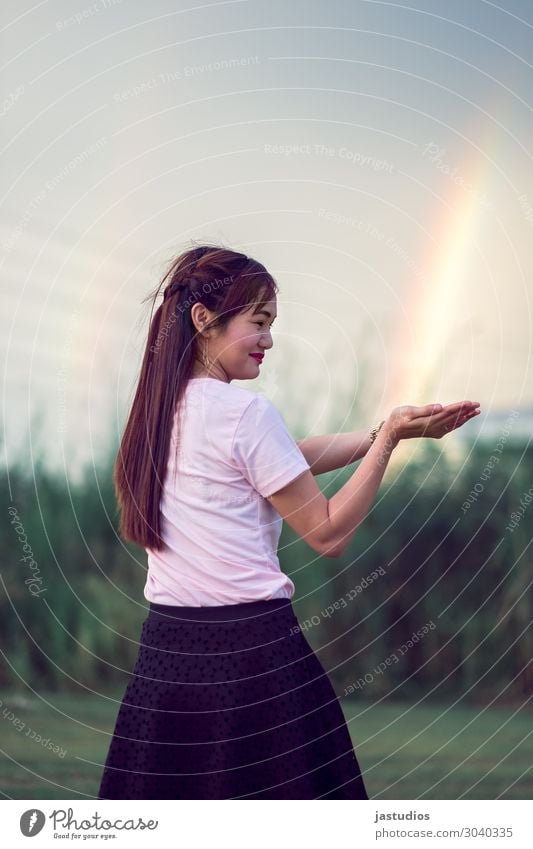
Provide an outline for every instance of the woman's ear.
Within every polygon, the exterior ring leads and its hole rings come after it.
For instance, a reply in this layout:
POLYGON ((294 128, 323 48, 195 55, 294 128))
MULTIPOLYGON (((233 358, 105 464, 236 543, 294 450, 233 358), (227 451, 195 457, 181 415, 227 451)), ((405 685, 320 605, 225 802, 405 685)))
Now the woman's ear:
POLYGON ((209 320, 209 312, 204 304, 197 303, 192 306, 191 311, 191 317, 194 325, 197 331, 202 332, 205 325, 209 320))

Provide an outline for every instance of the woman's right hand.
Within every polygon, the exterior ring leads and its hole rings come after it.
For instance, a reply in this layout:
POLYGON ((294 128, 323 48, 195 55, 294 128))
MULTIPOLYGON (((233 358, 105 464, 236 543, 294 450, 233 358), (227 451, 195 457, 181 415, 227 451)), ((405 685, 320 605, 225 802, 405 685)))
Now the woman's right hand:
POLYGON ((438 439, 455 429, 459 427, 479 413, 479 402, 463 401, 444 406, 432 404, 418 407, 406 405, 394 408, 386 420, 383 427, 387 432, 389 440, 397 443, 401 439, 420 437, 426 437, 438 439))

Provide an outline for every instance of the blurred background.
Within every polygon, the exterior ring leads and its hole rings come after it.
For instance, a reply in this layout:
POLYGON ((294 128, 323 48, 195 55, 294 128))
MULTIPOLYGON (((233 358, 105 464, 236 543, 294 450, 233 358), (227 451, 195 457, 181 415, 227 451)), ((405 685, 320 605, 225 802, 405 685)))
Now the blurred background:
MULTIPOLYGON (((257 379, 239 385, 266 394, 282 413, 294 437, 368 428, 397 405, 477 400, 482 414, 441 441, 411 440, 396 449, 372 509, 342 558, 324 561, 284 526, 279 557, 296 586, 294 607, 341 700, 371 798, 530 798, 533 785, 532 705, 533 373, 531 354, 531 241, 533 233, 531 5, 527 0, 452 2, 413 0, 410 5, 379 0, 269 3, 247 0, 207 3, 53 0, 32 6, 10 0, 2 5, 0 260, 3 280, 0 343, 3 355, 2 456, 4 511, 1 533, 0 790, 4 798, 92 798, 96 794, 120 699, 135 660, 145 610, 146 553, 119 538, 111 471, 132 397, 148 328, 149 306, 141 303, 173 257, 196 241, 222 243, 262 261, 280 285, 274 341, 257 379)), ((316 478, 328 496, 338 491, 356 465, 316 478)))

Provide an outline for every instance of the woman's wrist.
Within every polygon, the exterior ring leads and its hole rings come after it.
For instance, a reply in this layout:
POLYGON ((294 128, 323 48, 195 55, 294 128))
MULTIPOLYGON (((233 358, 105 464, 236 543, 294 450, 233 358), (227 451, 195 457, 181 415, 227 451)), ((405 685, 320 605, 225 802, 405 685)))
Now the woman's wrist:
POLYGON ((392 420, 390 418, 386 419, 380 432, 386 444, 393 448, 397 446, 401 439, 398 428, 392 420))
POLYGON ((385 420, 383 420, 378 424, 374 425, 370 430, 370 445, 372 445, 381 429, 385 423, 385 420))
POLYGON ((381 451, 386 454, 390 454, 398 444, 401 438, 398 433, 397 429, 389 417, 377 426, 374 427, 377 428, 376 435, 371 444, 377 441, 379 444, 381 451))
POLYGON ((369 447, 369 451, 377 462, 379 466, 386 465, 399 441, 397 434, 391 426, 390 420, 386 419, 373 426, 370 430, 369 447))

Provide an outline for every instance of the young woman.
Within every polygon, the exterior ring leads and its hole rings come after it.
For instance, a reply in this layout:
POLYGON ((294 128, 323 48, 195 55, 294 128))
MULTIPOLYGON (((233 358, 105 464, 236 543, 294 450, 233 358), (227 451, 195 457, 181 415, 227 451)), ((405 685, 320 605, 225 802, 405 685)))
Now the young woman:
POLYGON ((153 296, 154 302, 163 286, 163 299, 152 318, 138 385, 115 466, 115 486, 121 511, 120 534, 147 549, 148 571, 144 593, 150 608, 143 624, 137 661, 120 706, 103 773, 98 799, 369 799, 341 707, 325 671, 301 631, 291 603, 295 585, 280 569, 277 548, 283 518, 319 554, 333 558, 343 551, 371 506, 392 451, 402 437, 441 436, 474 415, 477 404, 466 402, 448 407, 401 407, 368 433, 311 439, 308 454, 292 438, 280 413, 265 396, 239 387, 234 382, 258 377, 265 352, 272 348, 271 326, 277 315, 277 284, 263 265, 246 255, 212 245, 199 245, 183 253, 171 265, 153 296), (367 454, 351 478, 328 502, 312 475, 353 462, 367 454))

